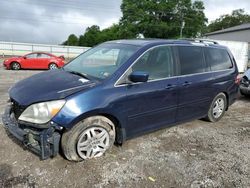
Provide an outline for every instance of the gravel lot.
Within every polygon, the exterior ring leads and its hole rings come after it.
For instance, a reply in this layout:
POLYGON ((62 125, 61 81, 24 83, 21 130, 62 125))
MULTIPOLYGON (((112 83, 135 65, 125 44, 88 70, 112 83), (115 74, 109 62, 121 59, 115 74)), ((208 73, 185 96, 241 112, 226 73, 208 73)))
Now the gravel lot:
MULTIPOLYGON (((40 161, 38 157, 24 149, 14 140, 8 137, 3 127, 0 125, 0 187, 250 187, 250 98, 239 96, 239 100, 232 106, 220 122, 214 124, 198 120, 179 125, 174 127, 168 128, 128 141, 121 147, 113 147, 111 151, 104 156, 98 159, 77 163, 69 162, 59 155, 55 158, 44 161, 40 161)), ((0 114, 2 114, 8 97, 7 91, 14 83, 40 71, 7 71, 0 67, 0 114)))

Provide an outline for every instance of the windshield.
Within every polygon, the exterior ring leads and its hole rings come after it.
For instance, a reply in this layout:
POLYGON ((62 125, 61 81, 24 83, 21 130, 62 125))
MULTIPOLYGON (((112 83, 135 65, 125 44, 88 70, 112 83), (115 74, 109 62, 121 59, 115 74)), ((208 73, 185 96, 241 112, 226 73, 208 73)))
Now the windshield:
POLYGON ((73 60, 68 64, 64 66, 64 70, 71 72, 83 74, 84 75, 101 79, 105 79, 111 75, 125 62, 136 52, 139 47, 138 46, 122 44, 102 44, 89 50, 85 52, 73 60))

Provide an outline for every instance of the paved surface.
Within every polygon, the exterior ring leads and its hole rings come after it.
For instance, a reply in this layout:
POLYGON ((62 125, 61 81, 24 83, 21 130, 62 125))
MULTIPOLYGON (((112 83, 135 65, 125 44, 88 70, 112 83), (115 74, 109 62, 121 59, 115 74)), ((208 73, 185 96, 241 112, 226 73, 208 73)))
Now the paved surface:
MULTIPOLYGON (((231 107, 220 122, 214 124, 198 120, 165 129, 128 141, 121 147, 113 147, 111 151, 104 156, 100 158, 79 163, 69 162, 59 155, 55 158, 44 161, 40 161, 38 157, 25 150, 12 139, 8 137, 3 127, 0 125, 0 187, 134 187, 246 187, 250 187, 250 99, 240 96, 238 101, 231 107)), ((19 80, 34 74, 38 73, 38 71, 7 71, 0 67, 0 115, 3 111, 8 97, 7 91, 9 87, 19 80)))

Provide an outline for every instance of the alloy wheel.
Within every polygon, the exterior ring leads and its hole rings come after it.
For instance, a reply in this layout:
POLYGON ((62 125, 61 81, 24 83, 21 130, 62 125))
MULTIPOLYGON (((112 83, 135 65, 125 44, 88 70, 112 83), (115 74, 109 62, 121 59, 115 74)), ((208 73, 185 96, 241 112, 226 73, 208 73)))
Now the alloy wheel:
POLYGON ((20 67, 19 63, 13 63, 12 68, 14 70, 19 70, 20 68, 20 67))
POLYGON ((102 156, 105 151, 109 148, 110 143, 110 139, 109 134, 106 129, 105 129, 101 127, 92 127, 87 129, 80 135, 80 136, 77 143, 77 151, 79 155, 82 159, 88 159, 102 156))
POLYGON ((214 117, 217 118, 219 118, 221 116, 223 112, 225 107, 225 103, 223 98, 219 98, 215 101, 214 106, 212 112, 214 117))
POLYGON ((57 66, 57 65, 53 63, 54 64, 50 64, 49 69, 52 70, 59 68, 57 66))

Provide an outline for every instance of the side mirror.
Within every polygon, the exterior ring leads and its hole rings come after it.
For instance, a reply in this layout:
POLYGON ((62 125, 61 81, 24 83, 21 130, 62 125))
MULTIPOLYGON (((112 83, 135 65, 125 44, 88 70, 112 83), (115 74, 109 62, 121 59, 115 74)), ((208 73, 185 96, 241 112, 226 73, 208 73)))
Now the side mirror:
POLYGON ((23 56, 23 59, 27 59, 27 57, 25 56, 23 56))
POLYGON ((135 83, 140 82, 147 82, 148 80, 149 74, 146 72, 139 71, 136 71, 132 72, 129 76, 129 80, 135 83))

